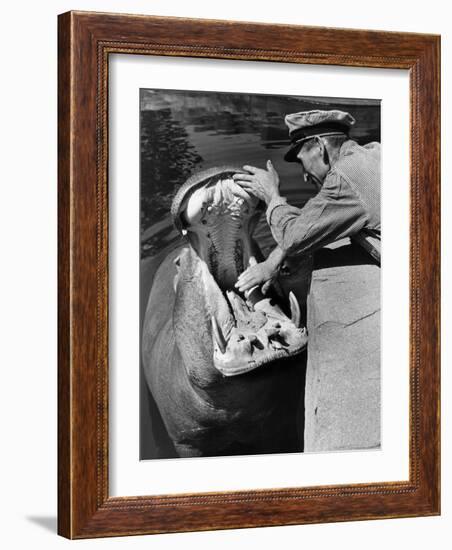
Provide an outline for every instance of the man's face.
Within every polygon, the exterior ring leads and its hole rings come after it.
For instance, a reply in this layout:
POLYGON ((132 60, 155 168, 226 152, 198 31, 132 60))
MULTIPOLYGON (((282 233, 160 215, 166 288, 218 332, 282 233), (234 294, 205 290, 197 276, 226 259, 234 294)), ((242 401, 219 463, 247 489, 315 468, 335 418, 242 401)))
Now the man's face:
POLYGON ((310 183, 316 186, 318 190, 320 189, 330 168, 329 163, 325 163, 324 147, 322 147, 319 140, 316 140, 315 144, 309 143, 308 147, 306 142, 301 148, 297 155, 298 160, 301 162, 305 175, 305 180, 310 183))

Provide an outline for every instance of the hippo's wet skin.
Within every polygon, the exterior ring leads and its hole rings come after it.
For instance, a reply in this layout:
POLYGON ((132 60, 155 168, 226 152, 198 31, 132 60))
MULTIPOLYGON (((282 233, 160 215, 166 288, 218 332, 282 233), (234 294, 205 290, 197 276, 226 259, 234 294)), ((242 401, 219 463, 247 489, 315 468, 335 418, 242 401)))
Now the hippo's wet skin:
POLYGON ((232 181, 232 174, 238 171, 235 167, 224 167, 202 172, 189 179, 173 200, 172 213, 176 227, 186 235, 187 246, 170 254, 156 273, 148 302, 143 331, 143 362, 147 382, 179 457, 266 453, 299 451, 302 447, 300 428, 297 424, 304 370, 300 355, 306 345, 306 332, 300 326, 300 311, 294 296, 290 300, 290 314, 256 289, 245 297, 234 290, 234 284, 252 257, 260 254, 250 236, 260 212, 260 204, 232 181))

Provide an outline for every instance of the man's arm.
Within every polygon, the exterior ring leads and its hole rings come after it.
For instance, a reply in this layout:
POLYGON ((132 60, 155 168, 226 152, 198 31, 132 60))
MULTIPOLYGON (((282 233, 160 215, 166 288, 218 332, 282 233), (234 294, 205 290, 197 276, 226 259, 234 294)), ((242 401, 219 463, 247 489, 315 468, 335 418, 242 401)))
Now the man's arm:
POLYGON ((361 200, 346 181, 338 174, 334 173, 328 176, 321 191, 302 208, 290 206, 285 199, 276 197, 269 202, 266 215, 273 236, 281 249, 287 254, 309 253, 336 240, 354 235, 364 227, 368 220, 367 212, 361 200))
POLYGON ((334 241, 358 233, 368 222, 367 212, 360 198, 343 177, 338 172, 331 172, 327 177, 320 192, 301 209, 287 204, 287 200, 279 195, 279 178, 270 161, 268 161, 266 170, 248 166, 243 166, 250 174, 236 174, 233 179, 250 193, 254 194, 267 203, 267 220, 278 246, 264 263, 251 266, 239 277, 237 285, 241 291, 251 288, 251 282, 258 284, 266 283, 275 265, 279 268, 285 256, 292 254, 308 253, 334 241))
MULTIPOLYGON (((248 172, 233 174, 234 181, 242 187, 248 192, 256 196, 267 204, 273 199, 280 197, 279 192, 279 177, 270 160, 268 159, 266 169, 262 169, 247 165, 242 168, 248 172)), ((256 262, 255 258, 250 258, 250 265, 239 277, 235 286, 242 292, 249 290, 255 286, 262 285, 261 291, 265 294, 274 280, 279 275, 279 270, 286 254, 281 247, 276 246, 265 261, 260 263, 256 262)))

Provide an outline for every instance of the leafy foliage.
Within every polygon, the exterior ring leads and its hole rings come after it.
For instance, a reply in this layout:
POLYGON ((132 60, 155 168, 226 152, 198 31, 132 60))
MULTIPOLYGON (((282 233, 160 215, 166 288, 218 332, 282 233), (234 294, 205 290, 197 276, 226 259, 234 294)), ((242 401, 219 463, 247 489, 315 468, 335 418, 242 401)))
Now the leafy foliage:
POLYGON ((203 160, 189 140, 185 128, 176 120, 172 117, 170 108, 157 110, 147 110, 141 112, 141 199, 141 230, 146 229, 149 225, 158 221, 169 212, 172 199, 176 191, 192 173, 196 165, 203 160))

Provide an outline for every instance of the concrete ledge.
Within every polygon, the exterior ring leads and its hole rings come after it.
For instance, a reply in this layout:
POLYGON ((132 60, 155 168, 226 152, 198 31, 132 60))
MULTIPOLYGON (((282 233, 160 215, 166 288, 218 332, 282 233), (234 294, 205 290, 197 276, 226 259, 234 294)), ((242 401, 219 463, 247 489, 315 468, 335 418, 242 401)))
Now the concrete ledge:
POLYGON ((345 238, 317 252, 315 256, 310 290, 307 302, 307 324, 309 336, 305 400, 305 452, 313 452, 371 448, 378 448, 380 444, 380 269, 366 252, 345 238))

